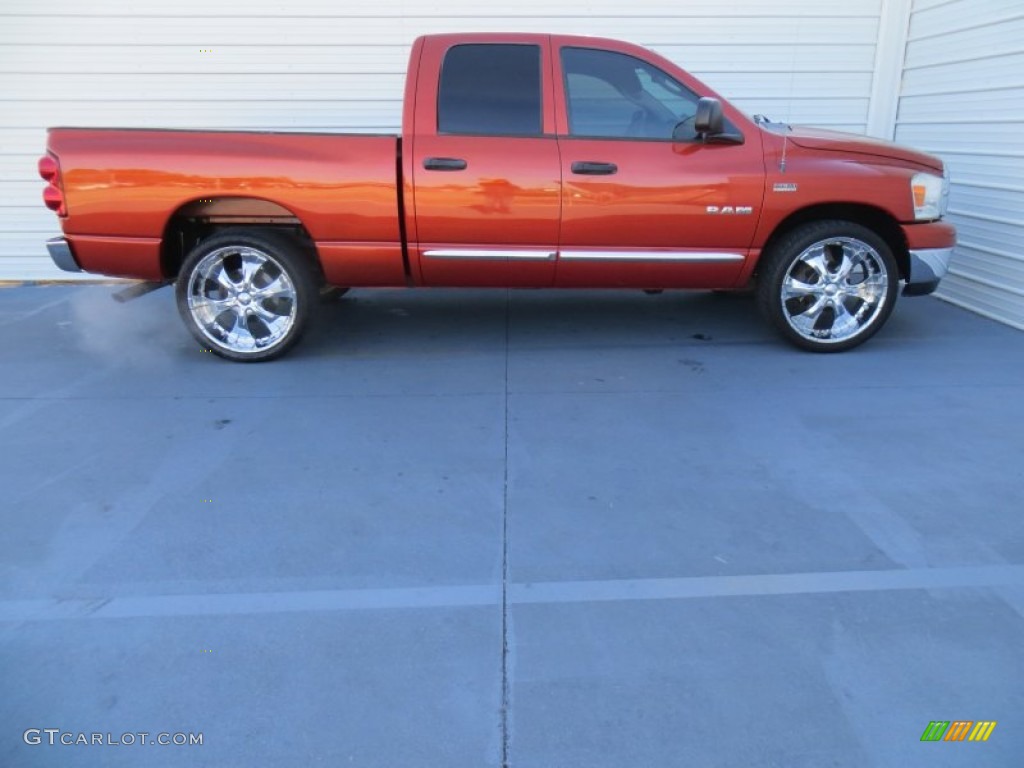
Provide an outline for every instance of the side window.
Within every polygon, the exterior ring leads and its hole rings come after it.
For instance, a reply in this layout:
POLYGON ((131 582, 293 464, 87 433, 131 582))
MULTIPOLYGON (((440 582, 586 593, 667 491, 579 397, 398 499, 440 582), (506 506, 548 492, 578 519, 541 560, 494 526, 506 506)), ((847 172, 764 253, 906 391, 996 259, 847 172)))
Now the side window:
POLYGON ((501 136, 537 136, 542 134, 541 54, 539 46, 512 44, 467 44, 454 46, 446 53, 441 72, 438 101, 438 133, 501 136))
POLYGON ((658 68, 632 56, 604 50, 568 47, 561 50, 561 58, 565 84, 570 135, 584 137, 637 138, 671 140, 677 125, 694 118, 699 97, 679 82, 658 68))

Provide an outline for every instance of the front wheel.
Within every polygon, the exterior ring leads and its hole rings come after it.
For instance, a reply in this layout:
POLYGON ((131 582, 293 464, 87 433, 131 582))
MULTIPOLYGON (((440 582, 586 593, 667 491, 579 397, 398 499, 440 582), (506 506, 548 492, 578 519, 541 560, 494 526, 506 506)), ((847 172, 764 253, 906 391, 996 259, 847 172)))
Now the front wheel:
POLYGON ((804 349, 821 352, 843 351, 861 344, 879 330, 889 317, 897 298, 899 275, 895 260, 887 243, 870 229, 852 222, 829 220, 805 224, 784 236, 765 254, 756 289, 758 305, 765 316, 789 341, 804 349))
POLYGON ((199 243, 186 259, 177 280, 176 295, 178 310, 186 326, 199 343, 221 357, 237 361, 264 361, 280 356, 298 341, 308 323, 317 295, 312 267, 296 242, 285 235, 273 232, 233 229, 215 235, 199 243))

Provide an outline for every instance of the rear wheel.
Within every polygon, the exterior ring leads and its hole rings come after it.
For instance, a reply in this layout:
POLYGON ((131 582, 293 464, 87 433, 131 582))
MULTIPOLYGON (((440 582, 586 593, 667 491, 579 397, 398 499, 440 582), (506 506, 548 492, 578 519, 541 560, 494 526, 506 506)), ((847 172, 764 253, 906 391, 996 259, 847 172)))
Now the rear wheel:
POLYGON ((859 345, 876 333, 888 319, 897 298, 899 275, 895 260, 887 243, 870 229, 856 223, 838 220, 806 223, 786 235, 765 254, 756 289, 758 305, 770 322, 790 341, 801 348, 821 352, 842 351, 859 345))
POLYGON ((176 289, 177 306, 186 326, 200 344, 222 357, 238 361, 263 361, 279 357, 297 342, 307 326, 318 295, 311 264, 298 243, 283 234, 265 231, 233 229, 215 235, 199 243, 187 257, 179 274, 176 289))

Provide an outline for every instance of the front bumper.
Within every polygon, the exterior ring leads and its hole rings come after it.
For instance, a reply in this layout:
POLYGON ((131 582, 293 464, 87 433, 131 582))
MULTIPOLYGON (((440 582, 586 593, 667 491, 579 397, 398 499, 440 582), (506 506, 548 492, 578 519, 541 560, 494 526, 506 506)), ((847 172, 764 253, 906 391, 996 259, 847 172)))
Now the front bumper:
POLYGON ((910 261, 910 274, 905 287, 903 293, 910 296, 926 295, 935 291, 943 277, 947 274, 950 260, 953 252, 953 247, 939 248, 911 249, 909 253, 910 261))
POLYGON ((70 272, 81 272, 82 270, 78 264, 71 249, 70 245, 64 237, 56 237, 47 241, 46 245, 50 256, 54 263, 62 270, 70 272))
POLYGON ((952 253, 957 241, 955 229, 951 223, 939 221, 901 225, 907 243, 909 259, 904 295, 914 296, 931 294, 937 288, 941 279, 947 274, 952 253))

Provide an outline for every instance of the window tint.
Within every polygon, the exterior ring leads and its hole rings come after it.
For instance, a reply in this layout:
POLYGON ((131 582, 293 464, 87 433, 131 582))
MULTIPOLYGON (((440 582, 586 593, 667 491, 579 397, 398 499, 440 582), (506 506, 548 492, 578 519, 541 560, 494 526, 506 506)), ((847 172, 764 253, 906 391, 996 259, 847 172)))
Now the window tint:
POLYGON ((482 135, 540 135, 542 131, 542 106, 539 47, 534 45, 473 44, 455 46, 446 53, 441 74, 438 105, 438 132, 443 133, 482 135))
POLYGON ((608 51, 580 48, 564 48, 561 54, 568 103, 569 133, 574 136, 663 139, 671 140, 677 124, 690 120, 691 132, 682 137, 696 138, 691 126, 698 100, 697 95, 658 68, 632 56, 608 51))

